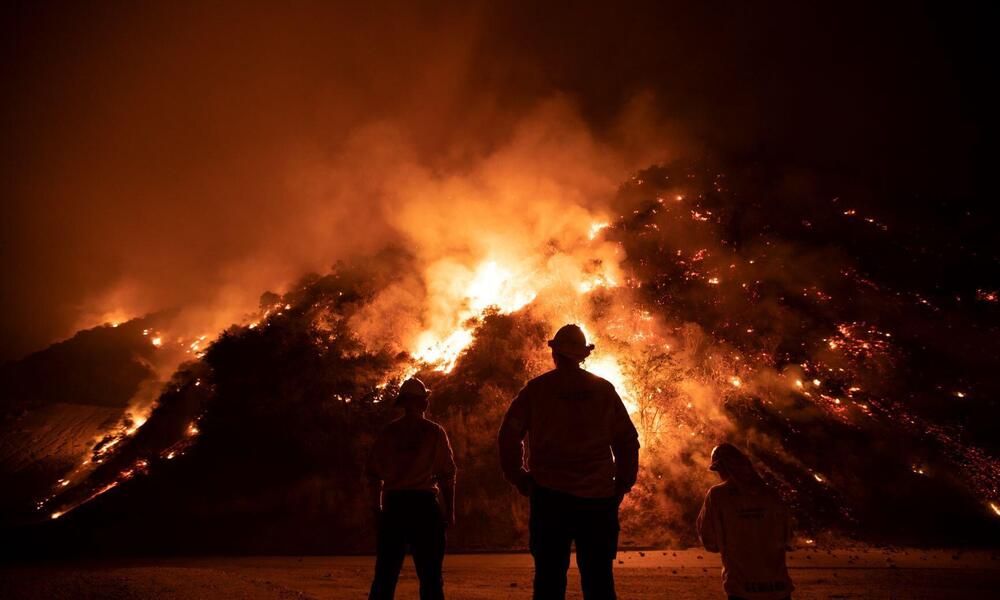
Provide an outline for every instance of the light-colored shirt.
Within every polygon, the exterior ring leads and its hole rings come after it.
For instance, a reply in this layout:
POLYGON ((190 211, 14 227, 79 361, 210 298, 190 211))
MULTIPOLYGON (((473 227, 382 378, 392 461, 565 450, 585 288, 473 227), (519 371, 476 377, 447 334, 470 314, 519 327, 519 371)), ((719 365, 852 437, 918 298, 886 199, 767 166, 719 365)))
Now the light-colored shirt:
POLYGON ((451 446, 446 432, 438 424, 423 418, 411 419, 404 417, 392 422, 379 434, 371 452, 367 469, 369 478, 382 481, 384 491, 420 490, 437 491, 439 481, 453 481, 456 474, 456 467, 451 446))
POLYGON ((621 399, 611 383, 598 376, 578 368, 553 370, 529 381, 512 403, 504 419, 498 438, 502 466, 507 479, 515 483, 523 474, 524 463, 522 441, 526 436, 528 443, 528 470, 537 485, 581 497, 604 498, 627 493, 636 482, 639 444, 636 430, 621 399))
POLYGON ((766 487, 742 488, 730 480, 713 487, 708 492, 697 520, 698 532, 705 550, 722 553, 724 591, 728 594, 754 600, 775 600, 787 597, 794 588, 786 568, 785 553, 791 539, 790 512, 778 496, 766 487))

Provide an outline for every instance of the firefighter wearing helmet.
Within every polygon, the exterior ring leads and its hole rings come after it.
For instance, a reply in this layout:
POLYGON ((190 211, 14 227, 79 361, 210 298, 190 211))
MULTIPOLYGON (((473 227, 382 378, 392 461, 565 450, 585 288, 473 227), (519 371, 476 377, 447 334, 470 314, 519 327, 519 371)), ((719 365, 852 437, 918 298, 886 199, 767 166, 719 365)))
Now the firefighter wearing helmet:
POLYGON ((394 405, 403 409, 404 415, 391 423, 380 433, 373 447, 367 468, 373 508, 378 525, 375 573, 369 596, 370 600, 392 600, 396 586, 408 545, 419 580, 421 600, 444 600, 442 566, 445 550, 445 528, 454 523, 454 496, 456 467, 448 436, 443 427, 423 417, 429 405, 430 392, 419 379, 410 378, 401 385, 394 405), (438 503, 438 491, 444 504, 438 503))
POLYGON ((619 395, 612 384, 580 367, 594 348, 578 325, 563 326, 548 343, 556 368, 528 382, 509 407, 498 434, 500 459, 505 477, 523 495, 530 498, 530 550, 535 562, 534 599, 557 600, 565 597, 571 545, 574 541, 584 600, 614 600, 613 562, 617 552, 619 504, 637 480, 639 442, 637 432, 619 395), (530 447, 527 465, 524 459, 525 440, 530 447))
POLYGON ((766 485, 756 472, 749 458, 733 444, 724 443, 712 449, 710 470, 716 471, 723 482, 709 489, 697 520, 697 531, 706 551, 722 553, 724 590, 731 600, 772 600, 789 599, 793 586, 786 567, 785 554, 791 540, 790 513, 778 495, 766 485))

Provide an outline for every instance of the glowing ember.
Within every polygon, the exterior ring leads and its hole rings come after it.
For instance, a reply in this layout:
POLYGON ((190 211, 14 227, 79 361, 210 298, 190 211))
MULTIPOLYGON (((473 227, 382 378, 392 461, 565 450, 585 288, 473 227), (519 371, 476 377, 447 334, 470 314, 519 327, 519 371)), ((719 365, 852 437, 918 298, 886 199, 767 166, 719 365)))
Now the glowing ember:
POLYGON ((157 347, 161 347, 163 342, 161 337, 153 337, 151 341, 152 345, 157 347))
POLYGON ((977 290, 977 299, 981 301, 995 303, 1000 299, 1000 293, 995 290, 981 290, 977 290))
POLYGON ((989 502, 989 506, 992 510, 996 516, 1000 517, 1000 505, 994 502, 989 502))

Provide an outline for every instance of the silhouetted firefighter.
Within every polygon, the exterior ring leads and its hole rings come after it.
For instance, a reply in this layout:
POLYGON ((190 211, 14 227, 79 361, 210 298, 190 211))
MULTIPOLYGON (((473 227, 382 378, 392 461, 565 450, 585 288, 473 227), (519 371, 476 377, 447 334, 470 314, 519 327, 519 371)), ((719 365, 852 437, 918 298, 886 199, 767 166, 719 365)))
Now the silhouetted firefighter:
POLYGON ((401 385, 396 404, 405 410, 404 416, 390 423, 378 437, 372 450, 368 469, 373 504, 378 523, 376 567, 369 598, 373 600, 392 600, 408 544, 420 584, 420 600, 444 599, 442 568, 445 549, 445 528, 454 522, 454 496, 456 468, 448 436, 441 426, 423 417, 429 405, 429 392, 420 380, 411 377, 401 385), (436 498, 439 489, 443 500, 443 511, 436 498))
POLYGON ((593 349, 577 325, 565 325, 549 343, 556 368, 528 382, 509 407, 498 436, 501 463, 506 478, 524 495, 530 497, 530 549, 535 562, 534 596, 536 600, 564 599, 572 544, 575 540, 583 595, 586 600, 615 599, 613 568, 619 532, 618 507, 637 479, 639 437, 613 384, 580 368, 593 349), (528 469, 524 468, 524 438, 528 441, 528 469))
POLYGON ((709 489, 697 520, 698 533, 705 549, 711 552, 721 552, 724 590, 731 600, 764 600, 789 599, 793 586, 786 567, 785 554, 791 539, 790 513, 779 497, 760 479, 748 457, 732 444, 724 443, 713 449, 710 469, 718 473, 723 482, 709 489))

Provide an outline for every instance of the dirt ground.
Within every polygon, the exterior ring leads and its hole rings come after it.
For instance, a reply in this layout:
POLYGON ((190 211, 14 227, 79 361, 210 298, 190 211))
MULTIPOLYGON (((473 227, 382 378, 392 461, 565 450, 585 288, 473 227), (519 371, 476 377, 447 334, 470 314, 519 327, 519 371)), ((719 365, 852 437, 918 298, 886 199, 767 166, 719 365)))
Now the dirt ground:
MULTIPOLYGON (((365 599, 373 564, 373 557, 240 557, 131 559, 94 562, 0 564, 0 599, 217 599, 233 600, 322 599, 365 599)), ((930 550, 812 549, 792 552, 789 561, 798 599, 879 599, 1000 598, 1000 552, 930 550)), ((722 599, 719 557, 697 550, 620 552, 616 572, 620 599, 722 599)), ((532 558, 524 554, 459 554, 446 557, 446 592, 451 599, 485 600, 531 598, 532 558)), ((409 558, 402 573, 397 599, 417 599, 417 581, 409 558)), ((570 598, 581 598, 575 567, 570 572, 570 598)))

